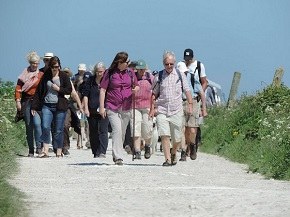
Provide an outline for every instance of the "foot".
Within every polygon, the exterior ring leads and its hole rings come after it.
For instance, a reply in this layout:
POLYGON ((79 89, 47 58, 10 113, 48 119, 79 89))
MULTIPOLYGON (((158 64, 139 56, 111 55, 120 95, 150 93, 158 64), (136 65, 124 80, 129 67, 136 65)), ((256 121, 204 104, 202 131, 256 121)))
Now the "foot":
POLYGON ((115 159, 115 164, 120 166, 123 165, 123 160, 121 159, 117 159, 116 161, 115 159))
POLYGON ((132 151, 130 146, 128 145, 125 146, 125 152, 126 150, 127 154, 132 154, 132 151))
POLYGON ((177 160, 176 153, 175 154, 171 154, 171 163, 172 165, 176 165, 177 164, 177 160))
POLYGON ((161 165, 164 166, 172 166, 169 160, 168 159, 161 165))
POLYGON ((94 154, 94 158, 99 158, 101 156, 98 154, 94 154))
POLYGON ((63 149, 63 153, 62 151, 63 155, 65 155, 66 156, 70 154, 68 150, 67 149, 63 149))
POLYGON ((137 151, 135 154, 135 159, 141 160, 141 151, 137 151))
POLYGON ((99 158, 106 158, 106 154, 101 153, 99 156, 99 158))
POLYGON ((197 157, 197 152, 196 145, 194 144, 190 144, 190 156, 191 160, 195 160, 197 157))
POLYGON ((34 156, 34 154, 33 153, 29 153, 27 157, 29 157, 33 158, 34 156))
POLYGON ((151 149, 149 145, 145 145, 145 154, 144 155, 145 159, 149 159, 151 156, 151 149))
POLYGON ((179 161, 186 161, 186 156, 187 158, 186 153, 183 149, 181 152, 181 159, 180 157, 179 161))

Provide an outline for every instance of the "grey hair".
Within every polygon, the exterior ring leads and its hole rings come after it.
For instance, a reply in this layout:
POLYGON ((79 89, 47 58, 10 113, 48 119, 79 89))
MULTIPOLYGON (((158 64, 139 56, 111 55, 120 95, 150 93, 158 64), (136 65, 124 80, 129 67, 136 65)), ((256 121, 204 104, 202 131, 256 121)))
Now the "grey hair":
POLYGON ((93 73, 94 74, 95 74, 98 68, 102 68, 106 69, 106 67, 104 63, 105 62, 98 62, 94 67, 92 71, 93 73))
POLYGON ((39 64, 40 58, 37 53, 36 51, 33 51, 29 52, 26 56, 27 60, 29 63, 32 62, 38 62, 39 64))
POLYGON ((170 51, 164 51, 163 58, 163 62, 169 57, 173 57, 174 61, 176 60, 174 52, 170 51))

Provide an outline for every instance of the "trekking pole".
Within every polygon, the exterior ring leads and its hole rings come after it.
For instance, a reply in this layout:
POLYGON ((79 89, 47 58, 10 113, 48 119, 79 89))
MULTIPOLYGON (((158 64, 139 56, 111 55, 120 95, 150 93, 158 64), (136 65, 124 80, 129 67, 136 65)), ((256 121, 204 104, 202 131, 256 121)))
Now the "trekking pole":
MULTIPOLYGON (((135 157, 135 143, 134 145, 135 137, 135 107, 136 109, 135 100, 135 92, 132 92, 132 101, 133 107, 132 105, 133 111, 133 127, 132 131, 133 129, 132 138, 132 161, 134 161, 135 157)), ((136 86, 133 86, 133 90, 135 87, 136 86)))

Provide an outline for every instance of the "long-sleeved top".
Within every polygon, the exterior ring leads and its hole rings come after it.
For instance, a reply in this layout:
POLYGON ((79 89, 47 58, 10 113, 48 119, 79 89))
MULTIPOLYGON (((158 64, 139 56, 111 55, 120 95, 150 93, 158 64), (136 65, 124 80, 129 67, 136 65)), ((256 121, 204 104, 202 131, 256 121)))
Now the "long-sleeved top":
MULTIPOLYGON (((58 92, 58 96, 57 109, 63 111, 67 111, 68 107, 68 101, 65 97, 65 95, 70 95, 72 91, 72 88, 71 83, 69 78, 65 72, 60 71, 59 73, 60 87, 59 85, 60 90, 58 92)), ((34 110, 40 111, 41 110, 45 100, 45 97, 47 93, 47 84, 49 81, 52 82, 52 74, 50 70, 44 74, 44 75, 41 81, 38 86, 33 99, 31 109, 34 110)))
POLYGON ((100 85, 101 87, 102 88, 106 90, 105 108, 115 111, 121 110, 126 111, 130 110, 132 107, 132 90, 133 86, 138 86, 138 83, 136 75, 132 70, 128 68, 129 69, 123 70, 125 71, 116 70, 111 74, 110 75, 108 69, 104 74, 103 78, 100 85))

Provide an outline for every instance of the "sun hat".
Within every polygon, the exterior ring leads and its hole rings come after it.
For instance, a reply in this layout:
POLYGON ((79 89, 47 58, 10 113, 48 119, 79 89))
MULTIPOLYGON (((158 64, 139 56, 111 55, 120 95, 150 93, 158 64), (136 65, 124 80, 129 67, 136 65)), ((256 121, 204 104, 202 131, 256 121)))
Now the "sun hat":
POLYGON ((186 73, 184 72, 188 71, 188 69, 185 63, 181 61, 182 62, 178 62, 177 65, 177 69, 182 73, 186 73))
POLYGON ((86 64, 81 63, 81 64, 78 65, 78 70, 82 71, 86 71, 86 64))
POLYGON ((192 60, 194 56, 193 50, 188 48, 189 49, 185 49, 184 52, 184 59, 185 61, 192 60))
POLYGON ((43 58, 41 59, 49 59, 54 56, 54 54, 50 52, 46 53, 45 53, 43 58))
POLYGON ((141 59, 137 61, 136 69, 146 69, 147 65, 146 67, 146 62, 143 60, 141 59))

